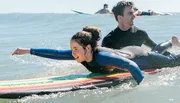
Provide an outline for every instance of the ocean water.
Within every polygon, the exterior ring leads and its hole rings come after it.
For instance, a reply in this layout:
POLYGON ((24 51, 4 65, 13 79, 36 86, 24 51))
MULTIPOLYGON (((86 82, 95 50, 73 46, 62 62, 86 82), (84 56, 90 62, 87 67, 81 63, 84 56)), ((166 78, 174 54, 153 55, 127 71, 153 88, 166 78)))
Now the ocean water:
MULTIPOLYGON (((38 47, 60 49, 69 49, 69 41, 72 35, 73 35, 78 31, 82 30, 82 27, 89 25, 98 26, 102 31, 102 38, 106 35, 117 26, 117 22, 115 20, 113 16, 107 15, 88 15, 66 14, 53 14, 55 13, 33 14, 13 13, 11 14, 0 14, 0 80, 9 80, 30 78, 52 76, 63 76, 73 74, 83 73, 88 72, 84 67, 74 61, 62 61, 47 59, 30 55, 16 56, 11 55, 16 48, 21 47, 29 48, 32 47, 38 47)), ((135 86, 130 82, 108 89, 106 88, 91 90, 86 90, 71 92, 54 94, 42 96, 31 96, 20 99, 0 99, 0 103, 67 103, 114 103, 155 103, 180 103, 179 93, 180 95, 180 67, 175 67, 173 68, 163 68, 161 72, 154 75, 146 75, 144 80, 139 86, 135 86)), ((171 16, 152 16, 136 17, 134 24, 138 27, 145 30, 149 34, 150 38, 158 43, 165 41, 169 39, 174 35, 178 36, 180 38, 180 13, 176 13, 171 16)), ((174 47, 170 49, 170 52, 175 53, 180 53, 180 47, 174 47)))

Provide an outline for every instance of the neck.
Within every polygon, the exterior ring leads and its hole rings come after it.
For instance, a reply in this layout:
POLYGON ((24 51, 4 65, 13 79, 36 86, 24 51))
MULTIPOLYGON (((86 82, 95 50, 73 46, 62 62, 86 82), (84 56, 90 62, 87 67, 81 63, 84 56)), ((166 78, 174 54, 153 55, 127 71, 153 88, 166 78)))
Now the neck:
POLYGON ((86 55, 86 62, 91 62, 93 59, 93 52, 89 53, 86 55))
POLYGON ((125 25, 121 23, 120 22, 118 26, 122 31, 126 31, 132 26, 125 25))

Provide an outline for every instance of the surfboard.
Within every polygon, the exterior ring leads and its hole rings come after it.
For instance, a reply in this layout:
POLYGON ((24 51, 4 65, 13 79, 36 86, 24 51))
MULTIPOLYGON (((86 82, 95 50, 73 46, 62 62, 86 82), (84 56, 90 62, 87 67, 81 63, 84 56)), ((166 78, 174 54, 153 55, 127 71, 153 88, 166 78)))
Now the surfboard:
MULTIPOLYGON (((0 81, 0 98, 6 98, 15 99, 33 95, 33 94, 40 95, 55 93, 62 92, 74 91, 84 89, 95 89, 103 87, 110 87, 115 86, 121 84, 127 80, 128 80, 133 77, 130 75, 132 74, 125 72, 127 73, 104 74, 88 73, 84 74, 70 75, 61 77, 61 76, 48 77, 42 78, 25 79, 19 80, 14 80, 0 81)), ((157 72, 154 69, 153 70, 149 70, 146 72, 151 73, 157 72)))
POLYGON ((72 9, 71 11, 76 13, 79 14, 92 15, 89 13, 87 13, 75 10, 72 9))

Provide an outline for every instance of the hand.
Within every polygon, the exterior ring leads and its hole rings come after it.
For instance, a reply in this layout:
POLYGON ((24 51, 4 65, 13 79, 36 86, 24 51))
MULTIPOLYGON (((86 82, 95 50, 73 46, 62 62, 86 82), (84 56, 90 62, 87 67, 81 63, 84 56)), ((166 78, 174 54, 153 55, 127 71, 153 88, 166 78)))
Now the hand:
POLYGON ((13 53, 12 55, 18 55, 29 54, 30 52, 30 48, 17 48, 13 53))

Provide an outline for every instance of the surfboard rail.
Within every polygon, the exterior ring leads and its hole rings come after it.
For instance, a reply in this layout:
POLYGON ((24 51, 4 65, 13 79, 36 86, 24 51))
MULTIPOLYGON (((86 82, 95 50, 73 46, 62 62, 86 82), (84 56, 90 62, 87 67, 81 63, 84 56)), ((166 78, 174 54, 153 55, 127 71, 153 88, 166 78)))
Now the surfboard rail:
POLYGON ((92 15, 90 13, 86 13, 81 11, 71 9, 72 12, 79 14, 92 15))
MULTIPOLYGON (((126 82, 132 78, 131 74, 126 72, 126 73, 105 74, 88 73, 73 75, 65 76, 63 77, 59 76, 40 78, 27 79, 19 80, 14 80, 0 81, 0 98, 8 98, 12 99, 21 98, 26 96, 30 96, 35 94, 38 95, 42 95, 54 93, 63 92, 73 91, 85 89, 95 89, 103 87, 107 87, 109 88, 123 83, 126 82)), ((150 73, 154 73, 157 71, 153 70, 151 71, 147 71, 150 73)))

